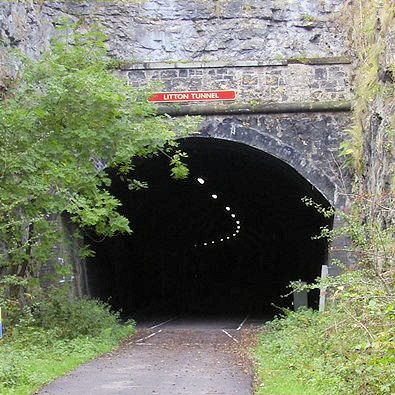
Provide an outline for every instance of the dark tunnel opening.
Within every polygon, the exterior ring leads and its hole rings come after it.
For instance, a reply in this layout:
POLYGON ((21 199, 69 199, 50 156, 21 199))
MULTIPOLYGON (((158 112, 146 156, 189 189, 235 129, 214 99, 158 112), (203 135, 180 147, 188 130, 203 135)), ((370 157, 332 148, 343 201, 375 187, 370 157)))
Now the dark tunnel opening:
MULTIPOLYGON (((254 314, 271 315, 279 312, 272 304, 283 307, 292 307, 292 296, 281 297, 289 292, 288 283, 293 280, 312 281, 320 275, 321 267, 327 260, 327 246, 325 240, 311 240, 312 236, 319 234, 320 227, 331 224, 312 208, 306 206, 301 200, 305 195, 324 205, 329 206, 325 198, 307 181, 286 163, 261 151, 239 143, 207 138, 189 138, 181 141, 181 148, 190 154, 187 162, 191 173, 187 180, 174 180, 169 177, 168 157, 161 156, 137 163, 133 176, 150 184, 147 190, 130 191, 125 183, 113 175, 110 190, 122 203, 121 212, 130 219, 134 234, 114 237, 92 245, 96 255, 88 264, 87 273, 91 296, 107 301, 116 309, 121 309, 124 316, 134 316, 144 314, 254 314)), ((309 297, 309 306, 318 306, 318 293, 311 293, 309 297)))

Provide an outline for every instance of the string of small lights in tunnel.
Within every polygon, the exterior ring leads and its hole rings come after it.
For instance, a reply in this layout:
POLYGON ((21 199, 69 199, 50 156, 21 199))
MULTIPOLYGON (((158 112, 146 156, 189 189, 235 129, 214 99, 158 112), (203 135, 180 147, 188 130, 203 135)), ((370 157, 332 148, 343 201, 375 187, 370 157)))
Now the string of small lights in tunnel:
MULTIPOLYGON (((207 246, 218 243, 223 243, 227 241, 237 237, 240 232, 241 228, 240 220, 238 220, 236 215, 233 211, 232 213, 231 207, 227 206, 223 207, 227 213, 228 212, 230 216, 234 221, 234 231, 231 235, 227 235, 221 238, 214 240, 209 241, 205 241, 201 243, 197 243, 193 246, 195 247, 202 246, 207 246)), ((201 185, 202 185, 206 182, 205 181, 202 177, 198 177, 197 182, 201 185)), ((215 200, 218 199, 218 195, 214 193, 212 195, 211 193, 211 198, 215 200)))

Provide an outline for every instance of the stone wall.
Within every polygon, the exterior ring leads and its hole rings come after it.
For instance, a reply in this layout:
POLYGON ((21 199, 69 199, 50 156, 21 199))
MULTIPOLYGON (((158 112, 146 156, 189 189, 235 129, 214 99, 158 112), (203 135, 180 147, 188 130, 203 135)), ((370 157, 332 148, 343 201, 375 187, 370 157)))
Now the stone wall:
POLYGON ((248 102, 274 102, 278 103, 304 101, 328 101, 349 100, 351 95, 349 86, 351 69, 349 62, 343 58, 328 58, 324 59, 303 59, 299 64, 294 60, 278 62, 257 62, 251 61, 227 62, 216 62, 160 63, 149 63, 124 65, 122 73, 126 76, 132 85, 140 87, 159 80, 163 85, 157 88, 166 91, 202 90, 237 90, 237 101, 248 102))
MULTIPOLYGON (((350 121, 349 114, 345 111, 334 111, 310 113, 289 109, 283 114, 274 114, 277 105, 291 103, 350 100, 351 96, 350 85, 351 66, 347 60, 342 58, 303 59, 297 64, 295 60, 267 62, 249 61, 227 62, 154 62, 123 64, 121 72, 133 86, 143 87, 147 84, 159 82, 163 84, 157 90, 170 91, 199 90, 221 90, 234 89, 237 93, 237 99, 233 108, 237 107, 237 103, 250 103, 249 110, 253 113, 256 106, 257 114, 231 115, 214 115, 219 107, 226 113, 232 107, 226 102, 218 105, 212 105, 211 115, 205 117, 201 130, 201 136, 219 138, 239 142, 262 150, 284 161, 297 171, 325 196, 330 203, 339 208, 344 206, 344 198, 341 194, 345 188, 333 158, 337 157, 339 144, 344 137, 343 131, 350 121), (274 110, 263 114, 259 114, 262 104, 275 103, 274 110)), ((187 112, 195 107, 196 113, 205 113, 206 105, 196 103, 176 104, 181 109, 180 113, 187 112)), ((173 107, 170 105, 163 107, 163 111, 170 111, 173 107)))

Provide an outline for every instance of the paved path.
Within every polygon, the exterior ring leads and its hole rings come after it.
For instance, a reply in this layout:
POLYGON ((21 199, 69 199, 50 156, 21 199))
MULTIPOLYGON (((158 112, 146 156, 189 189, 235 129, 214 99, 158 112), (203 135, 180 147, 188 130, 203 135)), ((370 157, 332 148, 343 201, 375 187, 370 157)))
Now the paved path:
POLYGON ((42 395, 55 394, 83 394, 87 395, 120 394, 146 395, 150 394, 171 395, 184 394, 197 395, 204 394, 243 395, 252 394, 252 378, 249 363, 240 351, 247 334, 254 325, 252 320, 245 320, 245 316, 231 319, 201 320, 182 318, 165 319, 161 322, 147 321, 139 325, 136 335, 116 351, 86 364, 42 389, 38 394, 42 395))

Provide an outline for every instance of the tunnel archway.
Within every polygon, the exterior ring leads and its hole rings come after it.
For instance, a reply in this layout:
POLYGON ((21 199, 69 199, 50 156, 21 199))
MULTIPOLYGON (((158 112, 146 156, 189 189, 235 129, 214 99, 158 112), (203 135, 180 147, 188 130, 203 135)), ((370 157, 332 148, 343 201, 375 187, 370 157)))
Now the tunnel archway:
MULTIPOLYGON (((191 175, 183 181, 171 179, 169 175, 168 158, 162 155, 136 164, 134 175, 150 185, 147 190, 131 191, 117 176, 112 176, 111 192, 122 201, 121 212, 130 219, 134 234, 119 236, 92 244, 96 254, 87 269, 90 294, 107 301, 126 316, 149 313, 172 314, 190 313, 203 314, 271 314, 278 311, 272 305, 291 307, 292 297, 281 297, 290 291, 286 286, 293 280, 311 281, 320 275, 321 266, 327 260, 327 246, 325 240, 312 240, 320 231, 320 227, 331 224, 312 208, 305 206, 301 199, 307 196, 328 207, 328 201, 306 180, 290 166, 273 156, 244 144, 219 139, 195 137, 181 141, 181 148, 189 153, 188 164, 191 175)), ((317 307, 318 294, 309 295, 309 306, 317 307)))

